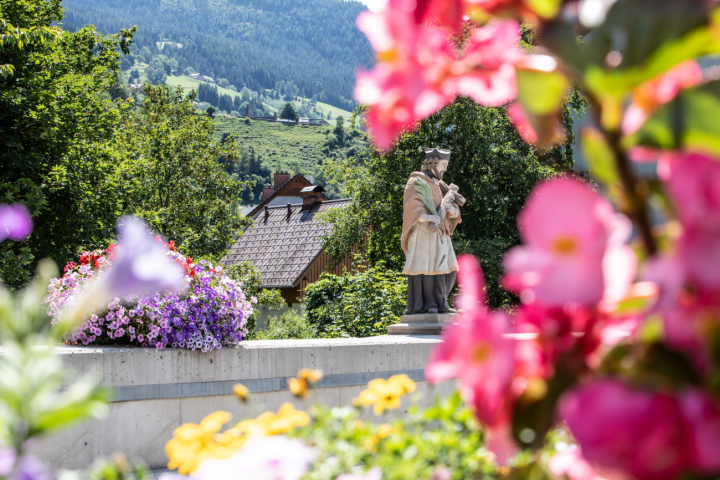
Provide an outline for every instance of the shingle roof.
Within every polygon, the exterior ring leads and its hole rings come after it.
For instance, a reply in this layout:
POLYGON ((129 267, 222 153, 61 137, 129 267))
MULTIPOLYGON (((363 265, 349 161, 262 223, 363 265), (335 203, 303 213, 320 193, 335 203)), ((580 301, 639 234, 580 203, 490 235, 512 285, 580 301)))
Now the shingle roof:
POLYGON ((292 176, 281 185, 274 189, 274 192, 272 193, 259 204, 250 214, 251 216, 255 217, 258 212, 275 198, 282 195, 283 197, 284 195, 295 196, 292 191, 287 191, 283 192, 284 188, 293 181, 297 178, 304 182, 309 186, 313 186, 301 173, 297 173, 292 176))
POLYGON ((332 225, 320 225, 315 218, 317 214, 334 208, 343 207, 350 203, 351 199, 324 201, 310 210, 302 210, 302 204, 291 205, 292 212, 289 216, 287 206, 268 207, 269 217, 265 219, 264 208, 254 216, 255 224, 247 228, 233 245, 221 263, 230 265, 243 261, 247 261, 260 269, 264 287, 269 288, 289 287, 294 286, 301 280, 301 276, 322 251, 322 235, 332 230, 332 225))

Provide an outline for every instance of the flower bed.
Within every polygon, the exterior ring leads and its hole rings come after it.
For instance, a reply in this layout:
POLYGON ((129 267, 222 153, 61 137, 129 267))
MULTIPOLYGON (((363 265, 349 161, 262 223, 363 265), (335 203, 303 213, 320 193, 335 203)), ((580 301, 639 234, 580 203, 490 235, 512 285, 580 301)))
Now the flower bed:
MULTIPOLYGON (((192 259, 175 251, 174 243, 166 244, 166 255, 181 265, 185 271, 185 293, 158 292, 143 298, 132 295, 122 298, 115 297, 103 311, 99 311, 65 335, 66 342, 72 344, 107 344, 111 343, 136 344, 143 347, 200 349, 204 352, 240 342, 247 334, 246 323, 253 310, 251 304, 255 299, 247 300, 241 288, 241 283, 233 280, 226 275, 221 266, 214 267, 210 262, 203 260, 196 264, 192 259)), ((57 323, 63 309, 73 304, 94 279, 103 275, 113 263, 116 251, 122 247, 110 244, 107 249, 83 253, 76 262, 66 264, 62 278, 52 280, 46 301, 53 325, 57 323)))

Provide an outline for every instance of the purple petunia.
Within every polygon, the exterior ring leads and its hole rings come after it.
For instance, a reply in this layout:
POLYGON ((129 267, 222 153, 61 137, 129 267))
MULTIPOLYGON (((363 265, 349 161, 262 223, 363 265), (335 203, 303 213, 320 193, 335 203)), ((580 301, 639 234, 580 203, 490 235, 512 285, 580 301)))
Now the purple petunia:
POLYGON ((26 239, 32 231, 33 223, 27 208, 20 204, 14 204, 10 205, 4 204, 0 204, 0 242, 9 238, 16 241, 20 241, 26 239))

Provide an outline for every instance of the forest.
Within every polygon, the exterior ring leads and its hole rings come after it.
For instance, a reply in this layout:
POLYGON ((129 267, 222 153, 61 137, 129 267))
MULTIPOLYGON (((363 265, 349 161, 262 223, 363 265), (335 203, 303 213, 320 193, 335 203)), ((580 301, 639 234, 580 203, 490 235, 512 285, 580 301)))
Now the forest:
POLYGON ((154 56, 161 54, 176 61, 179 71, 189 69, 214 78, 224 78, 239 90, 244 87, 254 91, 275 88, 278 82, 292 82, 297 88, 296 95, 314 99, 351 112, 357 104, 351 99, 356 67, 369 67, 373 61, 369 43, 355 26, 355 16, 366 7, 357 1, 329 0, 309 0, 301 4, 287 0, 264 0, 257 2, 246 0, 162 0, 113 2, 109 0, 70 0, 63 3, 65 9, 64 28, 72 32, 92 24, 102 33, 107 34, 137 25, 138 29, 130 53, 136 56, 148 51, 154 56))

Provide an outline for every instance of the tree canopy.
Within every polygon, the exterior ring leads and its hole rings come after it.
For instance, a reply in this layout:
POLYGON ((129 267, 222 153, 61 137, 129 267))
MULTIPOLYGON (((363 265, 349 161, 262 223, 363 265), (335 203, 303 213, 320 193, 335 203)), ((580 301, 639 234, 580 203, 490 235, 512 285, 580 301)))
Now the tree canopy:
POLYGON ((299 116, 293 104, 288 102, 283 107, 279 115, 279 118, 284 119, 295 121, 298 121, 299 116))

